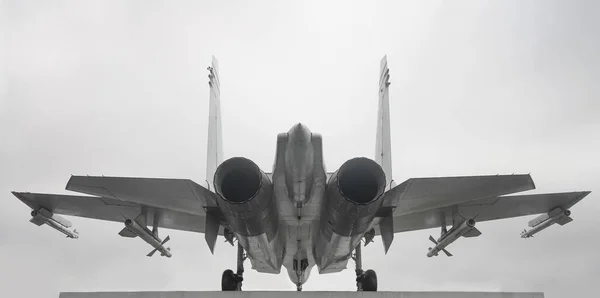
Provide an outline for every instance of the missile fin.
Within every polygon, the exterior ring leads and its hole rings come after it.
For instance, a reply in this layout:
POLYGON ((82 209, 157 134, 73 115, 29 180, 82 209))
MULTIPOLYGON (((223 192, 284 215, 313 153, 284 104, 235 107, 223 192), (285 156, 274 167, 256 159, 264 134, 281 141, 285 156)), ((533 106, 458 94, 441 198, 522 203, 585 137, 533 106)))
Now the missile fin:
POLYGON ((149 253, 147 255, 148 257, 152 257, 153 255, 157 250, 158 249, 155 249, 153 250, 149 253))
POLYGON ((468 232, 463 235, 463 237, 469 238, 470 237, 477 237, 481 235, 482 234, 477 228, 473 227, 468 232))
POLYGON ((435 244, 437 245, 438 243, 430 234, 429 240, 435 244))
POLYGON ((37 217, 32 217, 30 220, 30 222, 38 226, 44 225, 45 221, 42 217, 35 216, 37 217))
POLYGON ((135 221, 141 226, 147 228, 147 222, 146 218, 147 214, 147 210, 145 208, 142 213, 135 218, 135 221))
POLYGON ((124 237, 133 238, 137 237, 137 235, 129 229, 130 228, 124 227, 119 233, 120 236, 124 237))
POLYGON ((442 250, 448 257, 452 257, 453 255, 445 249, 442 249, 442 250))
POLYGON ((556 223, 562 226, 569 223, 574 220, 570 217, 565 217, 560 220, 556 223))

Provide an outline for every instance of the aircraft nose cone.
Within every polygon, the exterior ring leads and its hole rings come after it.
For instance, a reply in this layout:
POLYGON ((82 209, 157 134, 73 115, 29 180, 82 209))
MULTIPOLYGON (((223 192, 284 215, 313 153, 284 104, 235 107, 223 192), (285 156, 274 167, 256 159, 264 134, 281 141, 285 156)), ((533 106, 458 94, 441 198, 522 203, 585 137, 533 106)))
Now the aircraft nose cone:
POLYGON ((291 130, 294 131, 300 131, 304 129, 304 127, 302 123, 298 123, 294 125, 291 130))
POLYGON ((306 126, 301 123, 298 123, 292 127, 289 132, 290 136, 305 138, 303 137, 309 137, 311 133, 310 132, 310 131, 306 126))
POLYGON ((311 139, 311 133, 309 129, 304 125, 302 123, 298 123, 292 127, 288 133, 289 140, 288 138, 289 143, 294 144, 306 144, 310 143, 311 139))

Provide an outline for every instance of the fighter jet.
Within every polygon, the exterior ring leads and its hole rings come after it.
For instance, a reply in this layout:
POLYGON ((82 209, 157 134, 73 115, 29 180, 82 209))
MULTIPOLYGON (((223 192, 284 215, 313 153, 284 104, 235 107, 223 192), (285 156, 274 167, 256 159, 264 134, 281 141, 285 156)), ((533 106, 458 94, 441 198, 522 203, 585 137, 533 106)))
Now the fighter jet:
POLYGON ((437 256, 440 251, 451 257, 446 247, 461 237, 476 237, 482 233, 474 227, 476 222, 538 214, 544 214, 528 224, 535 230, 523 232, 523 237, 528 237, 556 223, 562 225, 571 221, 569 208, 588 195, 589 191, 526 195, 506 195, 535 189, 534 184, 529 174, 478 176, 411 178, 399 184, 393 180, 389 101, 390 75, 385 55, 380 63, 376 141, 374 157, 355 157, 342 164, 340 168, 332 172, 325 170, 322 136, 301 123, 277 135, 275 161, 271 172, 264 171, 247 157, 233 157, 223 160, 219 69, 217 60, 213 57, 208 76, 210 89, 206 174, 204 182, 197 183, 189 179, 174 179, 86 176, 72 176, 66 186, 67 190, 81 193, 87 196, 13 192, 16 197, 33 209, 31 221, 38 225, 46 224, 71 238, 77 238, 78 234, 71 230, 71 223, 57 214, 120 222, 126 226, 118 234, 124 237, 138 237, 152 246, 151 257, 157 250, 162 256, 171 257, 171 251, 164 247, 165 242, 158 237, 158 228, 181 230, 203 234, 210 251, 214 252, 216 240, 221 236, 232 245, 237 245, 237 267, 235 271, 228 269, 223 272, 221 280, 222 291, 241 291, 245 259, 249 260, 255 271, 277 275, 284 267, 299 292, 315 265, 321 274, 340 272, 346 268, 350 259, 354 260, 358 291, 377 291, 377 276, 374 270, 363 270, 361 247, 380 235, 386 254, 396 233, 441 227, 442 236, 437 240, 430 236, 435 245, 427 253, 428 257, 437 256))

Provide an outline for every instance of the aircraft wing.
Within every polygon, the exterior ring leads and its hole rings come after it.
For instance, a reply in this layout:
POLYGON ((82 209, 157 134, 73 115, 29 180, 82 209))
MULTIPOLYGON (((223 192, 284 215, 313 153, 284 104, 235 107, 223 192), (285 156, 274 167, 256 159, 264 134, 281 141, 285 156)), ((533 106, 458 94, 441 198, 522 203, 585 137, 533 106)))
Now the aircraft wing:
MULTIPOLYGON (((157 212, 160 214, 158 226, 164 228, 204 233, 206 220, 204 216, 176 211, 166 208, 150 207, 150 206, 103 197, 75 196, 69 195, 47 194, 19 192, 12 192, 16 197, 33 209, 36 210, 43 208, 53 213, 74 216, 117 222, 124 222, 125 218, 137 218, 145 209, 151 213, 157 212)), ((153 216, 147 216, 147 223, 153 225, 153 216)))
POLYGON ((199 215, 206 215, 206 207, 216 207, 216 195, 209 190, 188 179, 139 178, 121 177, 89 176, 72 176, 67 184, 65 189, 86 194, 106 198, 169 210, 199 215))
MULTIPOLYGON (((391 245, 395 232, 423 229, 430 227, 422 224, 436 215, 436 210, 450 208, 460 204, 487 199, 518 192, 534 189, 535 187, 530 175, 512 175, 470 176, 452 177, 412 178, 384 193, 383 204, 378 213, 375 220, 378 224, 375 229, 377 234, 381 234, 386 254, 391 245), (396 229, 402 224, 406 217, 410 218, 406 221, 413 223, 402 230, 396 229)), ((438 223, 442 221, 438 214, 438 223)), ((435 223, 427 223, 433 227, 435 223)))
POLYGON ((544 213, 549 211, 557 207, 567 210, 590 193, 588 190, 583 192, 574 192, 508 196, 501 196, 432 209, 409 214, 394 216, 393 221, 393 229, 394 233, 432 228, 436 228, 442 225, 444 219, 446 224, 451 225, 454 216, 458 214, 464 218, 468 219, 476 217, 477 222, 502 219, 544 213))
POLYGON ((406 214, 410 214, 454 205, 471 201, 496 197, 504 195, 534 189, 535 186, 529 174, 525 175, 503 175, 481 176, 447 177, 425 178, 412 178, 407 180, 384 194, 384 206, 394 208, 394 217, 406 214))

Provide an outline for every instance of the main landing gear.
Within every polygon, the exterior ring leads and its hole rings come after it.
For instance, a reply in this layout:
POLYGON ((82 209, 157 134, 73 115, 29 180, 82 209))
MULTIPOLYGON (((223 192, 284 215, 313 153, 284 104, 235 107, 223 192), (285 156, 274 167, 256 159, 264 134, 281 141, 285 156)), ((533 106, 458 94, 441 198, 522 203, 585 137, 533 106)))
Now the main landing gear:
POLYGON ((375 271, 370 269, 365 271, 362 270, 362 265, 361 244, 360 241, 357 247, 356 247, 354 256, 353 256, 356 266, 356 270, 355 270, 357 278, 356 277, 357 287, 357 291, 377 291, 377 276, 375 271))
POLYGON ((241 291, 242 289, 243 274, 244 270, 243 263, 247 257, 242 246, 238 242, 237 265, 237 272, 235 273, 229 269, 224 271, 222 275, 222 291, 241 291))

